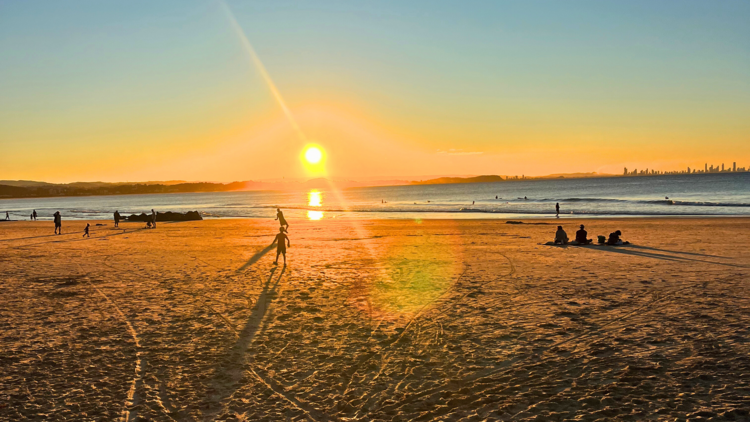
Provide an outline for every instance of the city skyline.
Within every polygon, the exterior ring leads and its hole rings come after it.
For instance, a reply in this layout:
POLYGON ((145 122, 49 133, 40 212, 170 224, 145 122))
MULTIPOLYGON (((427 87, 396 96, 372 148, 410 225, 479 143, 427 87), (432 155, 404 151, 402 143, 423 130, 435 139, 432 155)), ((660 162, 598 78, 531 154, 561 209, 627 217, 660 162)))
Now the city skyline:
POLYGON ((685 170, 665 171, 659 171, 652 168, 650 173, 648 168, 639 172, 637 168, 630 171, 625 167, 622 176, 652 175, 688 174, 726 173, 737 172, 746 172, 750 171, 750 167, 738 167, 736 161, 734 161, 731 168, 725 168, 725 163, 721 163, 721 168, 717 165, 715 168, 713 164, 704 163, 704 170, 689 167, 685 170))

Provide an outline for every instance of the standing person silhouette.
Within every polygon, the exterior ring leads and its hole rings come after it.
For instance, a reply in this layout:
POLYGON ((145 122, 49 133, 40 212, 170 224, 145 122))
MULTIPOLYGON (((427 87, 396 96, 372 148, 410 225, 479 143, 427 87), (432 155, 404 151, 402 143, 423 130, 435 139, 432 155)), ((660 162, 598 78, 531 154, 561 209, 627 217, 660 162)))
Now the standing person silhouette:
POLYGON ((273 264, 278 266, 278 258, 280 254, 283 254, 284 262, 284 266, 286 266, 286 250, 287 246, 291 247, 290 241, 287 235, 286 235, 284 227, 280 227, 279 232, 276 236, 274 241, 277 243, 277 252, 276 259, 273 264))
POLYGON ((556 209, 556 214, 557 218, 559 218, 560 208, 559 202, 558 204, 557 202, 555 207, 556 209))
POLYGON ((284 228, 288 230, 289 225, 283 214, 283 212, 279 209, 281 208, 277 208, 277 215, 275 220, 278 220, 281 228, 284 228))
POLYGON ((88 222, 87 225, 85 227, 83 237, 90 237, 89 231, 90 229, 90 225, 88 222))
POLYGON ((114 214, 114 227, 119 227, 119 222, 121 218, 121 217, 118 210, 116 210, 114 214))
POLYGON ((36 210, 33 210, 32 214, 34 222, 35 221, 37 220, 37 214, 36 210))
POLYGON ((8 221, 10 220, 9 214, 6 210, 6 215, 5 220, 8 221))
POLYGON ((62 234, 61 223, 61 215, 59 211, 56 211, 53 215, 54 219, 55 229, 55 234, 59 234, 60 235, 62 234))
POLYGON ((152 227, 156 229, 157 215, 154 210, 153 208, 152 211, 152 227))

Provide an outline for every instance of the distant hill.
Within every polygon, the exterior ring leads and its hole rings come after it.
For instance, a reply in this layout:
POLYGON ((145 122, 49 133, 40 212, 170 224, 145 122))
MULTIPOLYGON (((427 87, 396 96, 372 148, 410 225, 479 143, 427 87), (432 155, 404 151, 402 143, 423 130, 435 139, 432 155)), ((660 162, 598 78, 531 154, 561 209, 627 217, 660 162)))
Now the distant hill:
POLYGON ((236 182, 227 184, 213 183, 182 183, 169 185, 161 184, 126 184, 122 183, 82 182, 67 184, 52 184, 40 182, 10 182, 14 184, 5 184, 0 181, 0 198, 46 197, 67 196, 86 196, 109 195, 136 194, 203 192, 215 192, 239 190, 245 190, 247 182, 236 182))
POLYGON ((479 183, 490 183, 540 179, 565 178, 610 177, 614 175, 594 173, 572 173, 570 174, 560 174, 538 177, 527 177, 488 175, 465 177, 441 177, 419 181, 395 180, 377 180, 361 181, 319 178, 305 181, 299 180, 243 181, 224 183, 172 181, 131 183, 127 182, 110 183, 106 182, 77 182, 64 184, 19 180, 0 180, 0 198, 50 197, 143 194, 171 193, 283 190, 328 189, 334 186, 339 189, 379 186, 456 184, 479 183))
POLYGON ((333 185, 340 189, 354 187, 359 187, 408 184, 410 182, 397 180, 376 182, 360 182, 345 180, 330 181, 324 178, 303 181, 276 181, 272 182, 242 181, 229 183, 189 182, 170 181, 166 182, 126 183, 88 182, 77 182, 66 184, 55 184, 42 182, 24 181, 0 181, 0 198, 51 197, 114 195, 171 193, 210 192, 281 190, 328 189, 333 185))
POLYGON ((29 187, 48 186, 52 186, 55 184, 44 182, 31 181, 21 180, 0 180, 0 185, 8 186, 21 187, 29 187))
POLYGON ((470 177, 466 178, 450 177, 444 177, 423 181, 416 182, 416 181, 411 184, 418 185, 448 184, 478 183, 490 183, 501 182, 505 181, 502 176, 494 175, 484 175, 482 176, 470 177))

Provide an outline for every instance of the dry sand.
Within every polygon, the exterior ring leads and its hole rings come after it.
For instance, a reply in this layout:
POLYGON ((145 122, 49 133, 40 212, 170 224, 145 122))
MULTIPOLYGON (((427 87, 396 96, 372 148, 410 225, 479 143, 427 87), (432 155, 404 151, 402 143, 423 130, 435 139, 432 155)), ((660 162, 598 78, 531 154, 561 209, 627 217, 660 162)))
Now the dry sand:
MULTIPOLYGON (((591 237, 621 229, 632 247, 553 247, 541 245, 552 238, 558 221, 532 221, 516 226, 501 221, 358 221, 338 219, 291 223, 288 267, 272 266, 275 250, 267 247, 276 232, 275 223, 263 220, 223 220, 160 224, 156 230, 144 230, 141 223, 92 226, 92 238, 81 238, 84 222, 64 221, 65 235, 54 236, 51 222, 0 222, 0 420, 338 420, 750 420, 750 218, 585 220, 591 237)), ((579 221, 562 220, 572 238, 579 221)))

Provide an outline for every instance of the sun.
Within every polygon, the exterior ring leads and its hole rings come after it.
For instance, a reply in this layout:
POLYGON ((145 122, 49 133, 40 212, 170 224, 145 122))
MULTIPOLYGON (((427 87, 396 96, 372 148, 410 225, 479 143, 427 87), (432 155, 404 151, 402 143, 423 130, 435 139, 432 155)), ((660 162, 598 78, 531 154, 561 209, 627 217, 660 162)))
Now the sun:
POLYGON ((317 147, 312 146, 307 148, 304 154, 305 159, 308 163, 313 164, 318 164, 321 160, 323 155, 321 150, 317 147))
POLYGON ((310 143, 301 149, 299 158, 305 170, 306 176, 317 178, 326 176, 326 170, 325 165, 327 158, 326 150, 318 144, 310 143))

